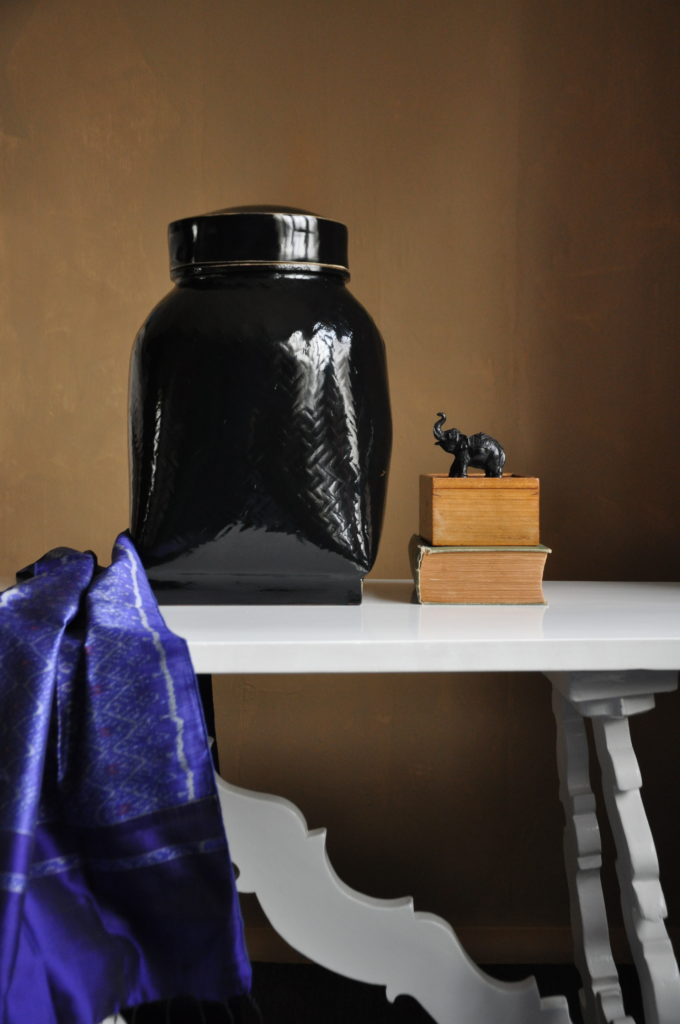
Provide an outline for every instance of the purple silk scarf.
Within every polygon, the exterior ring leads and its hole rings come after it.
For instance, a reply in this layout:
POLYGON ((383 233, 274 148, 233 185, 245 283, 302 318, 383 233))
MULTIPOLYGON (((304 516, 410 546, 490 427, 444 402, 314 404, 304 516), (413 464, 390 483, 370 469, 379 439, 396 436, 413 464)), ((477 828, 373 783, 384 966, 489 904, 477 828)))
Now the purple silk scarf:
POLYGON ((56 548, 20 575, 23 581, 0 596, 0 1024, 95 1024, 123 1007, 183 995, 222 1003, 250 989, 250 968, 197 686, 185 641, 168 632, 130 538, 124 533, 116 540, 111 567, 100 570, 92 553, 56 548))

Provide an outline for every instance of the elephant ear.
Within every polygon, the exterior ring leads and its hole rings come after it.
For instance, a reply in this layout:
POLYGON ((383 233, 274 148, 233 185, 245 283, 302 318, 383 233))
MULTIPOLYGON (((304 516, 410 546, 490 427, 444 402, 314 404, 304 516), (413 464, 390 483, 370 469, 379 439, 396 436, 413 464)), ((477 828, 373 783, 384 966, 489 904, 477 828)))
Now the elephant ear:
POLYGON ((266 448, 272 455, 260 469, 266 476, 264 484, 295 533, 324 550, 335 552, 366 571, 370 568, 370 547, 371 527, 363 483, 366 473, 359 436, 360 428, 356 399, 352 384, 352 337, 339 336, 327 327, 320 326, 309 339, 298 331, 279 345, 274 374, 272 414, 276 419, 265 428, 270 439, 266 448))

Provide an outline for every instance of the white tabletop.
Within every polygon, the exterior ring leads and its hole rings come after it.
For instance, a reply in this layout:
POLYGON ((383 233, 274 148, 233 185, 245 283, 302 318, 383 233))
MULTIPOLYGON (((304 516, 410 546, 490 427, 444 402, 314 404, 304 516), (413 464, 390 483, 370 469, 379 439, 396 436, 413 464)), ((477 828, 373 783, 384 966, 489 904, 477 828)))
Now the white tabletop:
POLYGON ((542 671, 579 670, 680 669, 680 583, 545 582, 546 606, 492 606, 418 605, 412 601, 413 585, 406 581, 367 581, 364 586, 364 600, 360 606, 165 606, 162 611, 169 627, 187 640, 197 673, 260 673, 542 671))

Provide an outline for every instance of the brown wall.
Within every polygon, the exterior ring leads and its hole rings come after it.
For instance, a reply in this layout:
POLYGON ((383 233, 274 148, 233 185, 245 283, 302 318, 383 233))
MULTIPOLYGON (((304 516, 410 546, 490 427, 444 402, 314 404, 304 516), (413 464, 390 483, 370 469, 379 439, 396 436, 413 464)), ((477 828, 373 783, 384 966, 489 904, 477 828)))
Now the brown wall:
MULTIPOLYGON (((164 228, 171 219, 224 206, 272 201, 301 206, 344 220, 350 227, 353 290, 378 320, 387 342, 395 426, 395 445, 384 539, 374 576, 407 576, 406 544, 417 523, 417 474, 445 469, 430 435, 434 412, 443 406, 464 431, 486 430, 501 438, 509 453, 508 469, 542 477, 544 541, 554 548, 547 571, 551 578, 678 579, 680 292, 680 6, 667 0, 349 0, 258 0, 248 4, 227 0, 6 0, 0 9, 1 210, 0 320, 2 337, 0 572, 6 575, 56 544, 95 548, 105 561, 113 538, 127 522, 126 402, 128 355, 136 328, 168 287, 164 228)), ((219 700, 224 772, 236 782, 284 793, 302 805, 311 826, 330 824, 329 848, 341 875, 357 887, 386 896, 414 892, 417 904, 464 926, 473 951, 484 958, 557 956, 563 949, 566 901, 561 873, 549 695, 540 677, 327 677, 222 679, 219 700)), ((679 698, 670 696, 657 713, 636 722, 650 814, 658 832, 672 914, 680 915, 679 841, 664 798, 674 799, 679 698)))

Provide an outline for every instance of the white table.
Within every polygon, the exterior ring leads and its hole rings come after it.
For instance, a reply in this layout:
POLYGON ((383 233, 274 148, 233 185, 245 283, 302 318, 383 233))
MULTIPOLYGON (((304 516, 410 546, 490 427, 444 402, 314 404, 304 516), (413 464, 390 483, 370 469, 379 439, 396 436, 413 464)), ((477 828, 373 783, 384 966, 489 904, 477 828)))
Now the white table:
MULTIPOLYGON (((628 716, 653 708, 654 694, 675 689, 680 661, 680 584, 546 582, 547 607, 420 605, 413 603, 411 582, 367 582, 361 607, 167 607, 162 610, 170 628, 187 639, 197 673, 261 673, 538 671, 552 681, 561 794, 566 820, 564 851, 569 882, 576 960, 583 982, 583 1002, 587 1023, 627 1022, 611 949, 600 876, 600 838, 589 774, 584 718, 591 718, 605 787, 607 811, 614 834, 625 924, 642 987, 646 1024, 680 1024, 680 977, 664 922, 666 914, 654 844, 640 796, 641 776, 630 739, 628 716)), ((217 780, 240 892, 255 892, 272 925, 287 942, 311 960, 350 978, 385 985, 389 999, 405 992, 418 1000, 438 1024, 566 1024, 570 1015, 562 997, 540 998, 533 979, 519 984, 504 984, 483 973, 467 957, 449 924, 436 916, 414 910, 411 899, 380 900, 351 891, 335 874, 325 853, 325 830, 309 831, 300 810, 284 799, 245 790, 217 780)))

